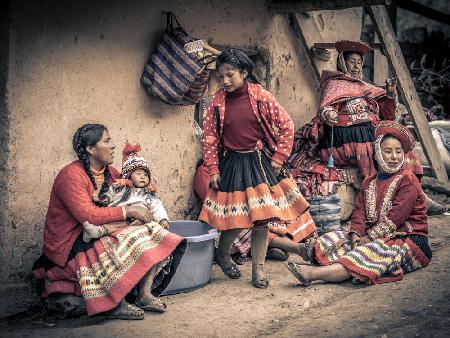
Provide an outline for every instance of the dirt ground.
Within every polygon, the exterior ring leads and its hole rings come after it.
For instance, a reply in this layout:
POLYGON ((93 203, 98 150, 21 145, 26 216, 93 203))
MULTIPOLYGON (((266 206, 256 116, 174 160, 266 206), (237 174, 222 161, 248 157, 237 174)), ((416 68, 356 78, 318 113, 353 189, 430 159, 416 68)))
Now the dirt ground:
MULTIPOLYGON (((0 321, 0 336, 5 337, 201 337, 249 337, 272 336, 281 337, 304 336, 333 337, 450 337, 450 220, 450 216, 436 216, 430 218, 430 241, 433 251, 432 263, 426 268, 406 275, 404 281, 374 286, 354 286, 349 282, 334 284, 315 283, 307 288, 298 285, 283 263, 277 262, 268 262, 266 267, 271 283, 267 290, 256 289, 250 284, 251 262, 247 262, 242 268, 243 276, 240 280, 231 280, 224 277, 217 265, 213 266, 211 282, 204 288, 188 293, 164 297, 169 309, 165 314, 147 313, 144 320, 136 321, 105 320, 83 316, 75 319, 56 320, 48 318, 44 320, 35 314, 0 321)), ((290 257, 295 261, 302 261, 297 257, 290 257)), ((435 196, 442 200, 444 196, 435 196)))

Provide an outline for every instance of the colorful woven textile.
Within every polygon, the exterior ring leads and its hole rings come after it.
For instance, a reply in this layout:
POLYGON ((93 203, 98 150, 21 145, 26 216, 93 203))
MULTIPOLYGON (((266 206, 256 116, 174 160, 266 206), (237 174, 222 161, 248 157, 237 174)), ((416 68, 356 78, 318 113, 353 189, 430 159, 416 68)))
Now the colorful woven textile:
POLYGON ((67 264, 63 267, 56 265, 43 255, 34 265, 33 272, 37 278, 45 279, 46 287, 42 297, 47 298, 50 294, 67 293, 83 296, 89 316, 110 310, 117 306, 121 301, 138 283, 153 266, 160 264, 172 255, 169 266, 161 271, 155 279, 152 290, 155 295, 159 295, 168 285, 177 268, 186 247, 183 238, 164 229, 157 223, 153 222, 143 226, 124 227, 110 235, 85 243, 80 236, 74 244, 67 264))
POLYGON ((336 231, 327 233, 319 237, 315 247, 316 257, 317 261, 322 265, 327 265, 335 263, 339 263, 349 270, 353 277, 363 282, 370 284, 377 284, 402 280, 405 273, 414 271, 428 265, 431 258, 431 251, 429 248, 426 236, 417 235, 397 237, 393 239, 381 238, 370 242, 362 246, 358 246, 352 250, 350 240, 348 233, 341 231, 336 231))

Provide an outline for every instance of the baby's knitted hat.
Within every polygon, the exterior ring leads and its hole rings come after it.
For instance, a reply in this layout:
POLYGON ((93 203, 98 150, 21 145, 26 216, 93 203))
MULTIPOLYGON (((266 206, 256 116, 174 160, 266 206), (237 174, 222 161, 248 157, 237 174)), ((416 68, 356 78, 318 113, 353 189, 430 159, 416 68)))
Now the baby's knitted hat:
POLYGON ((122 153, 123 153, 123 157, 122 172, 121 177, 124 179, 128 179, 134 171, 138 169, 142 169, 146 171, 149 176, 149 180, 151 180, 151 174, 149 165, 147 161, 142 157, 137 154, 141 149, 140 144, 133 145, 126 143, 122 153))

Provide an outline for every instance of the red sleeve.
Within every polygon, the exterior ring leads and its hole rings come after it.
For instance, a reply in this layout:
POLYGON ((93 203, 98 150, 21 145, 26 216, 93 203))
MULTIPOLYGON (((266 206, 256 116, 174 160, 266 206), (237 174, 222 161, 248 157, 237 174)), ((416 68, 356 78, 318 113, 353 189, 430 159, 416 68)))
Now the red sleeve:
POLYGON ((360 190, 360 191, 355 201, 354 209, 353 209, 351 218, 350 231, 355 233, 362 237, 366 235, 365 223, 366 219, 365 208, 365 197, 364 190, 360 190))
POLYGON ((211 175, 220 173, 218 163, 219 136, 217 133, 216 118, 214 110, 214 104, 215 100, 213 99, 209 104, 205 114, 205 118, 203 122, 203 136, 202 140, 203 146, 203 153, 204 161, 207 167, 209 174, 211 175))
POLYGON ((270 114, 271 122, 275 125, 278 130, 277 135, 277 143, 274 149, 274 153, 271 159, 281 164, 282 164, 286 161, 290 154, 292 150, 294 138, 294 126, 293 122, 291 118, 284 108, 277 102, 273 95, 269 93, 267 98, 268 110, 270 114))
POLYGON ((395 120, 396 116, 395 117, 396 107, 396 98, 391 98, 387 96, 386 96, 376 101, 378 102, 379 110, 379 115, 382 120, 395 120))
POLYGON ((120 207, 108 207, 102 208, 95 206, 89 193, 89 187, 84 177, 83 173, 79 173, 75 171, 64 175, 60 175, 57 183, 56 193, 73 217, 81 224, 86 221, 91 223, 97 225, 124 220, 122 208, 120 207))

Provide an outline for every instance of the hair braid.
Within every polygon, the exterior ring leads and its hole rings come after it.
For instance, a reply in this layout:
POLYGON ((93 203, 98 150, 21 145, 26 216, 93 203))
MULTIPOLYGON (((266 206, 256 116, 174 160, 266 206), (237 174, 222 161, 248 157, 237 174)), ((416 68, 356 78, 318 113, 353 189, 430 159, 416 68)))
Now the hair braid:
MULTIPOLYGON (((88 154, 86 150, 87 146, 95 146, 99 142, 102 137, 103 132, 108 129, 104 126, 99 124, 86 124, 79 128, 76 132, 73 137, 72 144, 73 148, 83 167, 94 187, 94 190, 97 190, 97 185, 93 174, 90 165, 88 154)), ((109 188, 109 183, 110 173, 107 166, 104 175, 104 181, 101 188, 99 193, 99 197, 100 201, 95 203, 98 205, 103 205, 101 197, 106 193, 109 188)))
POLYGON ((109 183, 110 175, 109 168, 107 165, 104 172, 104 180, 100 189, 99 194, 98 192, 98 197, 100 201, 99 204, 105 206, 108 204, 109 204, 109 200, 105 195, 109 188, 109 183))

